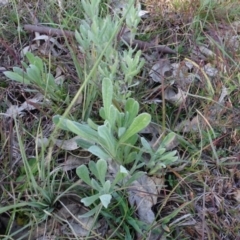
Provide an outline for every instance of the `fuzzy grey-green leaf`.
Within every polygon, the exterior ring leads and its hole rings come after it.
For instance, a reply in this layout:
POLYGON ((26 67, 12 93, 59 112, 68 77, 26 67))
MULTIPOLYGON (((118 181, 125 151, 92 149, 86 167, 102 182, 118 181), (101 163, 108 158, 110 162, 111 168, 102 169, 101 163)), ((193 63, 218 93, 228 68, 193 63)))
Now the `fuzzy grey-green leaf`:
POLYGON ((107 162, 105 160, 101 159, 97 161, 96 166, 98 173, 100 182, 101 182, 103 186, 104 184, 107 170, 107 162))
POLYGON ((151 115, 147 113, 142 113, 135 118, 130 126, 123 135, 122 135, 120 139, 120 143, 122 143, 126 141, 135 134, 139 132, 143 129, 150 123, 151 119, 151 115))
POLYGON ((30 84, 30 81, 22 76, 21 76, 17 73, 9 71, 5 71, 4 74, 4 75, 12 80, 25 84, 30 84))
POLYGON ((111 80, 108 78, 104 78, 103 80, 102 87, 102 91, 103 103, 105 114, 106 119, 110 119, 111 115, 110 117, 110 107, 112 103, 113 90, 113 86, 111 80))
POLYGON ((106 153, 102 148, 96 145, 93 145, 95 146, 90 146, 92 147, 88 148, 89 153, 90 152, 99 158, 106 160, 110 159, 112 157, 106 153))
POLYGON ((93 203, 98 199, 99 199, 99 194, 94 195, 89 197, 86 197, 81 199, 81 202, 87 207, 91 205, 93 203))
POLYGON ((112 196, 109 194, 104 194, 99 197, 101 201, 101 202, 105 208, 107 208, 111 200, 112 196))
POLYGON ((88 168, 84 165, 82 165, 76 169, 76 172, 79 178, 83 180, 84 182, 90 186, 91 186, 91 180, 89 176, 89 172, 88 168))

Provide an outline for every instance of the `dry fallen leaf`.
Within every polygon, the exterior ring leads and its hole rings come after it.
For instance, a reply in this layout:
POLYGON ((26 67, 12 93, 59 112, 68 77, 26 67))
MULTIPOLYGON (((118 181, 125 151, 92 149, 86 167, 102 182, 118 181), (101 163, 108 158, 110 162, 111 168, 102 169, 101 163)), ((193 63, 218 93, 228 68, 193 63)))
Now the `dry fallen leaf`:
POLYGON ((7 110, 5 114, 6 118, 7 117, 15 118, 19 116, 21 117, 25 114, 23 113, 22 112, 22 111, 19 107, 15 105, 11 105, 7 110))
POLYGON ((154 182, 158 193, 159 195, 162 189, 165 185, 164 186, 165 181, 165 177, 164 176, 158 177, 160 176, 152 176, 151 178, 154 182))
POLYGON ((209 77, 213 77, 217 76, 218 72, 218 70, 216 68, 212 67, 210 63, 206 64, 203 68, 205 72, 209 77))
MULTIPOLYGON (((67 140, 53 139, 52 140, 54 143, 56 145, 61 149, 70 151, 75 150, 79 148, 81 148, 80 147, 77 142, 82 140, 82 138, 78 136, 72 138, 67 140)), ((49 143, 51 141, 47 138, 45 137, 43 138, 36 138, 36 143, 38 148, 42 147, 46 147, 49 143)))
POLYGON ((7 4, 11 1, 7 0, 0 0, 0 6, 8 5, 7 4))
POLYGON ((0 72, 3 72, 8 70, 4 67, 0 66, 0 72))
POLYGON ((223 85, 222 87, 222 91, 218 101, 219 104, 223 104, 224 102, 224 98, 229 95, 228 89, 223 85))
POLYGON ((64 171, 68 171, 76 168, 83 164, 85 164, 89 162, 90 160, 90 158, 86 157, 87 158, 74 157, 76 156, 69 155, 66 161, 62 164, 61 165, 61 166, 63 170, 64 171))
POLYGON ((64 84, 63 83, 65 80, 65 76, 62 74, 63 72, 61 67, 57 66, 56 70, 55 79, 55 83, 58 85, 64 84))
MULTIPOLYGON (((131 206, 136 208, 137 215, 140 221, 141 221, 148 225, 155 225, 154 229, 151 230, 159 230, 155 220, 155 214, 152 209, 152 208, 157 202, 158 191, 160 191, 162 187, 162 183, 161 179, 155 179, 156 182, 151 178, 146 175, 143 175, 137 180, 132 183, 128 190, 128 196, 129 202, 131 206)), ((146 233, 146 235, 148 240, 155 240, 159 239, 159 235, 158 231, 154 232, 155 231, 150 231, 146 233)), ((142 235, 139 233, 137 233, 137 239, 142 239, 142 235)), ((145 229, 142 229, 143 232, 145 232, 145 229)))
POLYGON ((201 53, 208 57, 215 57, 216 55, 216 54, 206 47, 204 46, 199 46, 199 49, 201 53))
POLYGON ((69 151, 78 149, 80 146, 79 147, 76 141, 76 140, 80 138, 77 136, 70 139, 66 140, 61 140, 55 139, 54 143, 60 148, 65 150, 69 150, 69 151))
POLYGON ((32 44, 28 46, 26 46, 21 50, 20 54, 22 58, 26 55, 27 52, 32 52, 36 50, 37 48, 38 50, 38 45, 36 44, 32 44))
POLYGON ((91 230, 95 231, 100 227, 100 223, 95 221, 97 220, 93 217, 80 217, 84 214, 87 213, 88 210, 82 207, 82 205, 78 203, 71 203, 63 204, 63 202, 60 203, 62 203, 62 207, 55 213, 53 214, 59 219, 65 219, 64 223, 66 222, 68 223, 57 227, 55 226, 56 222, 52 218, 48 223, 46 228, 46 224, 43 224, 39 225, 37 229, 32 233, 32 237, 31 239, 45 240, 56 239, 57 236, 58 237, 62 236, 64 234, 68 235, 72 235, 74 234, 79 237, 84 237, 88 236, 91 230), (49 233, 53 233, 52 232, 53 227, 55 229, 54 232, 56 238, 52 238, 50 237, 54 237, 54 235, 50 235, 49 233))
POLYGON ((140 10, 138 14, 138 16, 143 18, 147 18, 148 14, 149 16, 149 11, 141 10, 140 10))
POLYGON ((200 130, 198 129, 203 129, 202 123, 199 121, 199 117, 197 116, 195 117, 191 120, 185 120, 180 123, 176 126, 174 130, 180 132, 186 133, 189 132, 194 131, 196 132, 200 130))
POLYGON ((21 117, 26 114, 22 111, 26 110, 28 111, 36 109, 37 108, 33 105, 36 103, 41 103, 44 97, 42 94, 38 93, 35 97, 28 99, 23 103, 19 106, 15 105, 11 105, 7 110, 5 114, 5 116, 15 118, 19 116, 20 117, 21 117))
POLYGON ((162 130, 161 127, 156 124, 152 123, 150 123, 147 127, 143 129, 140 133, 144 135, 147 135, 149 140, 149 144, 153 147, 155 145, 154 149, 158 147, 159 145, 157 144, 156 146, 156 143, 158 139, 158 137, 162 134, 162 130), (150 135, 150 140, 149 138, 150 135))
POLYGON ((165 88, 164 96, 166 100, 167 100, 173 104, 177 106, 181 105, 185 101, 187 97, 187 93, 183 91, 179 88, 177 88, 177 93, 176 91, 172 86, 165 88))
POLYGON ((197 70, 194 68, 194 64, 191 62, 186 60, 186 59, 181 62, 177 63, 173 63, 171 64, 173 71, 173 76, 175 80, 175 82, 180 88, 184 90, 188 89, 190 84, 194 83, 201 80, 200 76, 197 74, 197 70))
POLYGON ((85 237, 89 235, 90 231, 95 230, 101 226, 99 222, 98 221, 97 223, 95 218, 90 216, 88 217, 82 217, 83 214, 87 213, 88 210, 84 208, 79 204, 73 204, 68 204, 64 206, 58 211, 57 215, 61 216, 61 218, 66 219, 68 219, 68 224, 64 224, 61 228, 61 232, 65 234, 70 234, 74 233, 76 235, 80 237, 85 237))
POLYGON ((156 204, 157 200, 157 189, 155 184, 153 180, 149 177, 145 175, 143 175, 143 176, 133 182, 129 188, 128 191, 129 197, 128 195, 129 202, 132 207, 135 207, 138 214, 140 220, 148 224, 152 224, 155 220, 155 215, 153 211, 152 210, 152 206, 156 204))
POLYGON ((172 76, 172 67, 169 60, 167 59, 160 59, 159 61, 152 66, 152 68, 149 73, 150 77, 152 78, 154 82, 158 82, 162 83, 164 80, 164 79, 172 76))

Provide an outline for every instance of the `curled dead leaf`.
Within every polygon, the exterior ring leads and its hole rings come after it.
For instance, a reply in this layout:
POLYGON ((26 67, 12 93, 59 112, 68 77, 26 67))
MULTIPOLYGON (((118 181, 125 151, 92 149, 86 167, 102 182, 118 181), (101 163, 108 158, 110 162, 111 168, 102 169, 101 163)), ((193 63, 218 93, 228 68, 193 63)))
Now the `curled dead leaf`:
POLYGON ((153 211, 152 212, 152 207, 157 201, 157 189, 155 184, 153 180, 149 177, 145 175, 144 175, 132 183, 128 190, 129 197, 128 195, 129 202, 132 207, 136 207, 136 210, 138 214, 140 220, 148 224, 152 224, 155 220, 155 215, 153 211))
POLYGON ((201 127, 203 127, 201 122, 199 121, 199 117, 197 116, 195 117, 191 120, 185 120, 180 123, 176 126, 174 130, 177 131, 182 132, 184 133, 193 131, 195 132, 200 131, 198 130, 203 128, 201 127))
POLYGON ((21 116, 25 115, 24 110, 30 111, 36 109, 36 103, 41 103, 44 97, 42 94, 38 93, 35 97, 28 99, 19 106, 15 105, 11 105, 7 110, 5 114, 5 116, 14 118, 19 117, 23 117, 21 116))
POLYGON ((218 72, 218 70, 216 68, 212 67, 210 63, 206 64, 203 68, 205 72, 209 77, 213 77, 217 76, 218 72))
POLYGON ((185 103, 185 101, 187 97, 187 93, 183 91, 179 88, 175 89, 171 86, 167 88, 166 87, 164 94, 165 99, 172 103, 172 104, 177 105, 177 106, 182 104, 184 101, 185 103))
POLYGON ((86 157, 87 158, 82 158, 70 155, 69 155, 66 161, 62 164, 61 165, 61 166, 63 170, 64 171, 68 171, 74 169, 75 169, 81 165, 84 164, 88 163, 90 160, 90 158, 86 157))
POLYGON ((79 147, 76 141, 76 140, 80 138, 77 136, 70 139, 66 140, 63 140, 55 139, 54 142, 58 147, 65 150, 69 150, 69 151, 78 149, 79 147))
POLYGON ((88 235, 89 235, 90 231, 94 229, 96 229, 101 226, 99 225, 101 224, 97 223, 95 218, 90 216, 82 218, 82 215, 87 213, 87 209, 83 208, 80 204, 71 203, 71 204, 64 205, 57 213, 61 218, 68 219, 68 224, 64 224, 61 228, 61 231, 65 234, 71 234, 74 230, 74 234, 75 234, 80 237, 84 237, 88 235))
MULTIPOLYGON (((75 150, 81 147, 79 146, 78 142, 80 141, 81 143, 82 139, 82 138, 78 136, 72 138, 67 140, 53 139, 52 140, 56 146, 57 146, 61 149, 70 151, 75 150)), ((36 143, 38 147, 46 147, 49 143, 50 140, 49 139, 45 137, 46 138, 36 138, 36 143)))
POLYGON ((199 46, 199 49, 202 54, 208 57, 215 57, 216 55, 216 54, 206 47, 204 46, 199 46))
POLYGON ((149 73, 150 76, 154 82, 158 82, 162 83, 163 82, 165 78, 171 77, 173 73, 172 72, 172 67, 169 60, 167 59, 160 59, 158 62, 153 65, 149 73))

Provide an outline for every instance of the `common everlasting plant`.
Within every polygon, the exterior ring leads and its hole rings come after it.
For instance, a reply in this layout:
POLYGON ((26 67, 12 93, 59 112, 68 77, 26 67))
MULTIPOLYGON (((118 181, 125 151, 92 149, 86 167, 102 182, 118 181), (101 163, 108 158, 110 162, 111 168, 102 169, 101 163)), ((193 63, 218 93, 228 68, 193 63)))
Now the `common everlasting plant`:
MULTIPOLYGON (((98 84, 101 84, 102 78, 107 78, 111 80, 113 84, 115 98, 120 101, 124 101, 131 95, 130 88, 136 84, 134 78, 141 70, 144 64, 144 60, 141 57, 141 51, 136 51, 130 47, 129 47, 124 50, 119 50, 120 38, 117 36, 121 29, 122 25, 125 25, 129 30, 132 37, 135 35, 140 18, 138 15, 138 10, 134 6, 134 1, 130 1, 128 7, 121 12, 121 18, 117 13, 109 14, 103 18, 100 15, 100 0, 93 0, 87 1, 83 0, 82 3, 86 17, 81 21, 79 29, 75 32, 75 36, 79 44, 80 49, 83 53, 85 57, 85 61, 84 74, 88 75, 96 61, 101 55, 104 48, 107 46, 97 69, 90 82, 91 86, 97 88, 98 84), (112 38, 113 33, 117 34, 112 38)), ((92 96, 96 96, 96 89, 91 89, 89 88, 92 96)))

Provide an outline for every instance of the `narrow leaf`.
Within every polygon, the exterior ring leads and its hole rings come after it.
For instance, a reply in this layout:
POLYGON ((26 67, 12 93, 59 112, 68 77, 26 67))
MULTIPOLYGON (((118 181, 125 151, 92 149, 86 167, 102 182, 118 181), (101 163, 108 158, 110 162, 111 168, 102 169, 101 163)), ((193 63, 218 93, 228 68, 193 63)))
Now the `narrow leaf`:
POLYGON ((88 124, 92 129, 97 130, 98 126, 97 124, 96 124, 89 118, 87 121, 88 124))
POLYGON ((25 84, 30 84, 30 81, 17 73, 9 71, 5 71, 4 74, 4 75, 12 80, 25 84))
POLYGON ((118 128, 118 138, 119 138, 123 135, 126 130, 126 128, 125 127, 122 127, 118 128))
POLYGON ((103 139, 104 147, 106 147, 108 151, 108 152, 112 154, 112 157, 115 157, 116 153, 115 155, 116 144, 116 140, 113 135, 110 129, 105 125, 98 127, 98 133, 101 139, 103 139))
POLYGON ((96 164, 94 161, 90 161, 88 167, 89 165, 89 168, 92 174, 98 179, 99 179, 99 174, 97 169, 96 164))
POLYGON ((99 194, 94 195, 89 197, 82 198, 81 201, 86 207, 91 205, 93 203, 99 198, 99 194))
POLYGON ((33 53, 29 52, 28 52, 25 54, 29 62, 30 63, 34 63, 35 59, 35 57, 33 53))
POLYGON ((103 206, 106 208, 107 208, 111 200, 112 196, 109 194, 105 194, 103 195, 102 195, 99 197, 103 206))
POLYGON ((110 190, 111 186, 111 184, 110 180, 107 180, 103 185, 103 189, 106 194, 108 194, 110 190))
POLYGON ((43 72, 44 70, 43 66, 43 62, 42 59, 37 56, 36 58, 35 56, 35 61, 34 65, 38 68, 40 72, 43 72))
POLYGON ((89 172, 88 168, 84 165, 82 165, 76 169, 76 172, 79 178, 83 180, 84 182, 90 186, 91 186, 91 181, 89 176, 89 172))
POLYGON ((111 115, 111 116, 108 120, 110 123, 111 127, 115 126, 116 124, 117 114, 118 116, 118 111, 115 106, 111 104, 110 106, 110 110, 109 111, 111 115))
POLYGON ((112 157, 106 153, 102 148, 96 145, 89 147, 88 150, 90 152, 99 158, 106 160, 108 160, 112 157))
POLYGON ((129 120, 128 124, 130 124, 137 115, 139 110, 139 103, 133 99, 131 98, 129 98, 126 103, 125 107, 125 111, 129 113, 129 120))
POLYGON ((103 103, 106 119, 110 119, 111 115, 110 117, 110 107, 112 103, 113 90, 113 86, 111 80, 107 78, 104 78, 103 80, 102 87, 102 91, 103 103))
POLYGON ((17 73, 21 76, 23 77, 25 73, 22 68, 17 67, 13 67, 13 72, 17 73))
POLYGON ((132 175, 125 184, 125 186, 129 186, 130 184, 136 180, 140 179, 140 178, 147 173, 144 172, 138 171, 132 175))
POLYGON ((82 147, 84 149, 89 149, 92 145, 93 147, 93 143, 82 139, 79 137, 76 139, 75 140, 78 146, 82 147))
POLYGON ((106 175, 107 169, 107 162, 105 160, 101 159, 97 161, 96 166, 98 173, 99 179, 102 185, 104 185, 106 175))
POLYGON ((151 119, 151 118, 150 114, 145 113, 141 113, 143 114, 138 115, 134 120, 130 126, 122 136, 120 139, 120 143, 126 142, 129 138, 143 129, 150 123, 151 119))
POLYGON ((101 205, 99 205, 94 208, 90 210, 84 214, 80 215, 77 216, 78 219, 87 218, 91 217, 92 216, 98 212, 99 212, 99 211, 101 207, 101 205))
POLYGON ((157 157, 158 155, 158 157, 165 153, 166 151, 166 149, 164 148, 160 148, 160 146, 156 152, 155 153, 157 157))
POLYGON ((99 184, 95 179, 91 179, 91 185, 93 188, 94 189, 98 191, 99 193, 102 189, 102 188, 99 184))
POLYGON ((37 83, 39 87, 40 86, 43 84, 43 78, 42 80, 41 75, 39 70, 36 66, 31 64, 29 68, 27 68, 27 74, 30 79, 31 77, 31 79, 33 83, 37 83))
POLYGON ((171 144, 174 139, 175 139, 176 135, 174 132, 170 132, 163 140, 160 145, 160 147, 162 147, 166 148, 171 144))
POLYGON ((174 158, 178 158, 175 156, 177 152, 176 150, 174 151, 173 151, 166 153, 162 156, 161 156, 160 160, 162 161, 166 160, 171 159, 174 157, 174 158))
POLYGON ((126 158, 126 160, 124 160, 124 164, 128 164, 135 161, 137 158, 137 152, 131 152, 126 158))
POLYGON ((150 145, 144 137, 141 137, 141 142, 142 144, 145 149, 145 150, 152 151, 152 147, 150 145))
POLYGON ((77 122, 72 121, 64 118, 58 115, 57 115, 53 117, 53 122, 60 128, 64 130, 68 130, 76 134, 81 137, 85 140, 92 141, 93 143, 97 140, 98 136, 97 132, 85 124, 81 124, 77 122))
POLYGON ((101 107, 99 111, 99 114, 102 119, 106 120, 106 115, 105 111, 103 107, 101 107))
POLYGON ((119 171, 118 171, 114 180, 112 183, 112 186, 114 186, 121 181, 127 176, 129 175, 128 171, 121 165, 119 171))

